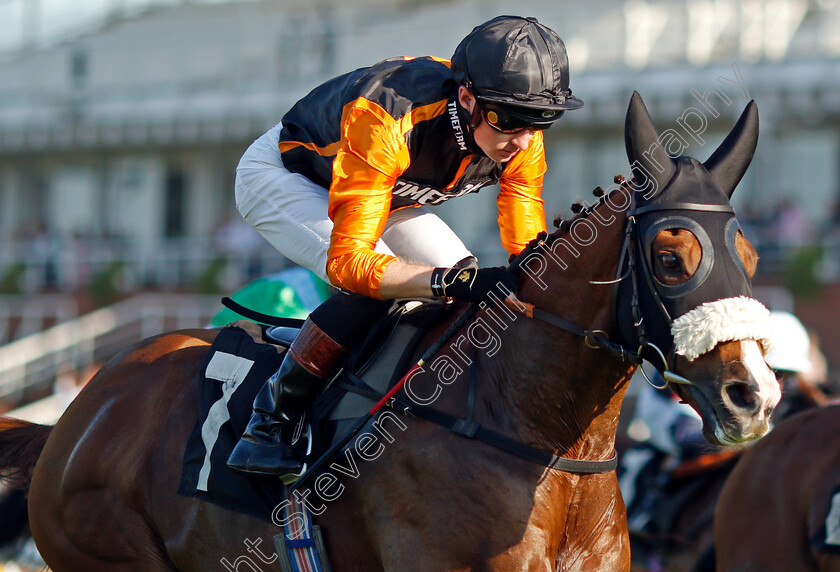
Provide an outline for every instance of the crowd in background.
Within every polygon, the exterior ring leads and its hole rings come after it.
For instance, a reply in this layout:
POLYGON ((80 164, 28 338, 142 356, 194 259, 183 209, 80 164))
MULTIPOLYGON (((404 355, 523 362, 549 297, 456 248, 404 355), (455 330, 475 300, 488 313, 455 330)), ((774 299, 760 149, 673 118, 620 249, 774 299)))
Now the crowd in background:
POLYGON ((36 225, 21 232, 11 240, 5 241, 0 252, 0 294, 29 294, 50 292, 102 294, 106 303, 111 301, 104 291, 127 293, 148 290, 211 292, 228 291, 267 273, 276 271, 288 265, 253 229, 237 216, 219 222, 212 236, 198 237, 173 237, 150 244, 137 244, 118 236, 93 233, 64 236, 48 231, 44 225, 36 225))
POLYGON ((821 281, 832 282, 840 278, 840 207, 840 200, 826 210, 826 216, 820 221, 815 222, 808 217, 801 203, 786 197, 770 205, 746 203, 737 210, 738 219, 745 235, 757 249, 761 260, 758 270, 759 276, 772 276, 782 274, 790 270, 790 262, 801 256, 813 256, 821 281))
MULTIPOLYGON (((213 236, 204 237, 176 237, 165 239, 154 245, 133 244, 118 236, 89 233, 60 236, 47 230, 43 225, 31 226, 3 244, 0 254, 0 294, 51 292, 79 292, 112 289, 128 293, 143 290, 170 290, 210 292, 229 291, 256 278, 289 266, 260 236, 236 215, 217 223, 213 236)), ((772 205, 747 203, 738 208, 739 221, 747 237, 757 249, 761 260, 758 277, 777 277, 791 270, 789 265, 800 257, 808 258, 819 282, 833 282, 840 279, 840 202, 828 209, 823 220, 815 223, 807 217, 801 205, 794 200, 784 198, 772 205)))

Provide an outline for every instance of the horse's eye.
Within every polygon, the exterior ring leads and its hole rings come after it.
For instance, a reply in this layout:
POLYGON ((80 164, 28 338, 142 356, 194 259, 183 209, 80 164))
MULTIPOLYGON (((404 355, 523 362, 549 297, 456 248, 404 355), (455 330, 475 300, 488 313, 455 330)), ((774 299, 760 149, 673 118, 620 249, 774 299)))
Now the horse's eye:
POLYGON ((660 260, 664 268, 670 270, 676 270, 680 268, 680 264, 679 259, 673 252, 667 251, 660 253, 660 260))

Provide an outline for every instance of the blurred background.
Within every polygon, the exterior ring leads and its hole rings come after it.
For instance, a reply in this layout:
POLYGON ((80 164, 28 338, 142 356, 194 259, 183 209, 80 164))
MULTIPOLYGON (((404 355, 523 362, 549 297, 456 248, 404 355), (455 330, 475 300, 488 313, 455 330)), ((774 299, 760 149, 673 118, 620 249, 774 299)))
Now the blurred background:
MULTIPOLYGON (((641 92, 660 131, 670 130, 673 149, 705 159, 728 131, 750 97, 759 103, 762 130, 756 158, 733 198, 746 234, 760 252, 758 294, 769 306, 794 311, 823 341, 832 373, 840 367, 840 341, 831 336, 840 314, 840 0, 597 0, 582 2, 461 0, 325 0, 215 1, 191 0, 0 0, 0 345, 0 400, 11 408, 45 395, 61 370, 81 373, 139 337, 174 327, 204 324, 219 308, 218 299, 257 278, 283 269, 289 264, 240 219, 232 197, 237 159, 252 141, 277 122, 293 102, 328 77, 396 55, 448 55, 473 26, 503 12, 536 16, 559 33, 568 46, 574 92, 587 103, 547 133, 548 173, 544 193, 549 221, 627 168, 622 134, 625 108, 633 89, 641 92)), ((437 209, 486 265, 505 261, 498 235, 492 189, 437 209)))
MULTIPOLYGON (((0 0, 0 397, 6 408, 20 406, 51 391, 57 374, 85 371, 136 339, 168 328, 204 324, 219 308, 218 299, 257 278, 283 269, 289 264, 240 219, 233 202, 234 168, 247 145, 278 121, 291 104, 323 79, 395 55, 450 55, 459 40, 477 24, 514 8, 508 2, 457 0, 315 0, 229 1, 173 0, 0 0)), ((546 133, 549 170, 544 193, 549 220, 626 170, 622 126, 631 91, 640 90, 661 132, 670 129, 672 148, 706 159, 751 97, 759 103, 762 131, 756 158, 733 198, 746 234, 760 252, 758 294, 770 306, 795 312, 822 339, 832 374, 840 367, 840 341, 831 335, 840 315, 840 0, 547 1, 523 0, 515 8, 518 14, 536 16, 565 38, 571 63, 573 89, 587 104, 546 133)), ((486 265, 505 261, 498 235, 492 190, 450 202, 437 209, 486 265)))
MULTIPOLYGON (((633 89, 643 96, 660 131, 670 129, 673 147, 705 160, 728 131, 750 97, 758 102, 762 128, 757 155, 733 199, 746 234, 761 254, 756 293, 770 307, 795 312, 823 346, 831 379, 840 373, 840 340, 834 334, 840 311, 840 0, 591 0, 587 1, 523 0, 515 3, 487 0, 216 0, 0 0, 0 411, 29 405, 20 415, 50 421, 105 359, 140 338, 173 328, 206 325, 220 309, 218 298, 290 265, 242 221, 232 202, 235 168, 241 153, 316 84, 340 73, 396 55, 449 55, 474 25, 503 13, 535 16, 562 35, 570 56, 573 90, 586 104, 546 133, 549 168, 544 194, 549 221, 599 185, 606 187, 627 168, 623 139, 624 113, 633 89)), ((499 239, 492 190, 451 202, 437 209, 486 265, 505 262, 499 239)))

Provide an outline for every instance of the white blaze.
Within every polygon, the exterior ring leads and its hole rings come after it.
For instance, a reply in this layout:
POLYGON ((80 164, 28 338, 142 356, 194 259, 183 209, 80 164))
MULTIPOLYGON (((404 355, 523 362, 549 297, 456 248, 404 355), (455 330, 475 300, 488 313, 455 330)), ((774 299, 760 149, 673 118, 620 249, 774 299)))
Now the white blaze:
POLYGON ((765 361, 763 353, 757 342, 751 340, 741 341, 741 362, 747 369, 758 385, 757 395, 761 402, 763 411, 769 405, 775 406, 781 398, 781 386, 774 374, 765 361))

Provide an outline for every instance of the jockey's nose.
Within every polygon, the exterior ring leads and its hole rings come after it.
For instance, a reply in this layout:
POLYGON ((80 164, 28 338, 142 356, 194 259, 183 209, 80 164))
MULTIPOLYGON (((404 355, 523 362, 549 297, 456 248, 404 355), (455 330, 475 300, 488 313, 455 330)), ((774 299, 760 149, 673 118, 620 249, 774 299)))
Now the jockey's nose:
POLYGON ((510 140, 520 149, 524 151, 528 146, 530 141, 533 136, 534 132, 530 129, 525 129, 523 132, 519 133, 510 140))

